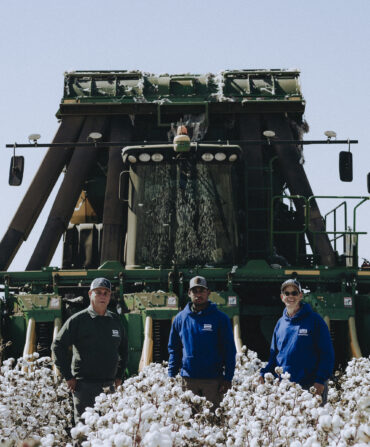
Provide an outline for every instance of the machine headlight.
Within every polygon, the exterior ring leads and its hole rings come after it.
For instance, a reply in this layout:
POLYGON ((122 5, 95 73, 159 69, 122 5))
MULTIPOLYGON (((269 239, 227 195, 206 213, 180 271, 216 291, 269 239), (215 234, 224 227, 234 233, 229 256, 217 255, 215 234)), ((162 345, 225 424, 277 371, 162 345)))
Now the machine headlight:
POLYGON ((226 158, 226 154, 221 152, 219 152, 215 154, 215 159, 218 161, 224 161, 226 158))
POLYGON ((201 157, 203 160, 204 161, 209 162, 213 160, 214 159, 214 155, 211 153, 203 153, 201 157))
POLYGON ((146 162, 150 161, 150 157, 151 158, 149 154, 147 153, 141 153, 139 156, 139 160, 142 162, 146 162))
POLYGON ((162 154, 160 153, 154 153, 151 157, 152 161, 157 162, 161 162, 163 159, 164 158, 162 154))
POLYGON ((232 162, 236 161, 238 157, 237 154, 231 154, 229 157, 229 161, 232 162))
POLYGON ((131 155, 128 156, 128 161, 131 163, 135 163, 137 162, 137 158, 135 156, 131 155))

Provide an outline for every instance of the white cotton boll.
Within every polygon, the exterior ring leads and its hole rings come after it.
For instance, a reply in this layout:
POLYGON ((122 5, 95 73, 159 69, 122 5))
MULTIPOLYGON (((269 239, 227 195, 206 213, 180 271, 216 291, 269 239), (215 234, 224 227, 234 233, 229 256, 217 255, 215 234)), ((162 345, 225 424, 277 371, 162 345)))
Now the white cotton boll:
POLYGON ((363 411, 367 410, 370 411, 370 396, 368 395, 366 396, 362 396, 358 401, 358 408, 363 411))
POLYGON ((312 408, 310 411, 311 416, 313 419, 317 419, 319 416, 319 409, 315 407, 316 408, 312 408))
POLYGON ((347 440, 354 439, 357 430, 356 427, 351 427, 347 425, 346 425, 342 431, 341 430, 341 435, 343 439, 347 440))
POLYGON ((369 423, 367 424, 361 424, 358 429, 357 436, 357 440, 363 442, 367 442, 369 446, 370 442, 370 427, 369 423))
POLYGON ((119 433, 117 434, 116 434, 113 440, 113 442, 115 447, 131 447, 133 444, 132 438, 123 433, 119 433))
POLYGON ((281 374, 281 379, 284 379, 289 380, 290 378, 290 373, 286 372, 281 374))
POLYGON ((41 445, 47 447, 52 447, 54 443, 55 439, 54 435, 52 434, 48 434, 48 435, 40 440, 41 441, 41 445))
POLYGON ((340 416, 336 414, 336 415, 333 416, 332 421, 332 425, 334 429, 339 429, 344 425, 343 421, 340 416))
POLYGON ((296 440, 294 441, 293 441, 288 445, 291 447, 302 447, 302 446, 301 442, 300 442, 296 440))
POLYGON ((258 438, 255 437, 251 439, 250 443, 250 447, 259 447, 261 445, 258 438))
POLYGON ((85 427, 80 421, 76 426, 71 429, 71 435, 73 439, 75 439, 80 435, 84 433, 85 427))
POLYGON ((275 373, 279 375, 283 374, 283 368, 281 367, 275 367, 275 373))
POLYGON ((163 430, 161 432, 159 424, 153 424, 150 429, 150 431, 146 433, 144 437, 142 442, 144 447, 172 447, 172 440, 168 433, 163 430))
MULTIPOLYGON (((316 436, 311 436, 307 438, 305 438, 307 439, 303 442, 302 447, 312 447, 316 445, 314 444, 317 444, 317 440, 316 436)), ((319 447, 320 447, 320 444, 318 444, 319 447)))
POLYGON ((268 383, 273 381, 274 379, 274 378, 273 374, 269 373, 266 373, 264 376, 265 383, 266 382, 268 383))

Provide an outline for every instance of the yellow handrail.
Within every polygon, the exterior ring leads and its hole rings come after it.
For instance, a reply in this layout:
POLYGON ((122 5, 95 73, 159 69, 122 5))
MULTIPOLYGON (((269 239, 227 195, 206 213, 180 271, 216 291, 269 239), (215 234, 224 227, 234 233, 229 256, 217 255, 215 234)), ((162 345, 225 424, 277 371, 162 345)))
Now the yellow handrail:
POLYGON ((357 335, 355 320, 354 316, 350 316, 348 320, 349 331, 350 341, 351 352, 353 357, 358 358, 362 357, 362 355, 358 340, 357 335))
POLYGON ((329 316, 325 316, 324 319, 324 320, 328 327, 329 331, 330 331, 330 320, 329 316))
MULTIPOLYGON (((59 318, 55 318, 54 321, 53 337, 52 339, 53 343, 62 325, 61 319, 59 318)), ((60 376, 61 374, 59 370, 55 364, 53 364, 53 369, 55 376, 60 376)), ((54 355, 52 352, 52 358, 54 362, 55 360, 54 355)))
POLYGON ((242 352, 242 343, 240 329, 240 322, 239 315, 235 315, 233 318, 233 329, 234 339, 236 347, 237 352, 240 353, 242 352))
POLYGON ((34 318, 30 318, 28 322, 27 330, 26 335, 26 339, 24 348, 23 353, 23 357, 25 357, 35 352, 36 336, 36 323, 34 318))
POLYGON ((152 362, 153 354, 153 340, 152 336, 153 332, 153 322, 152 317, 147 316, 145 322, 144 338, 144 342, 143 346, 142 353, 139 365, 139 372, 141 372, 145 366, 148 366, 152 362))

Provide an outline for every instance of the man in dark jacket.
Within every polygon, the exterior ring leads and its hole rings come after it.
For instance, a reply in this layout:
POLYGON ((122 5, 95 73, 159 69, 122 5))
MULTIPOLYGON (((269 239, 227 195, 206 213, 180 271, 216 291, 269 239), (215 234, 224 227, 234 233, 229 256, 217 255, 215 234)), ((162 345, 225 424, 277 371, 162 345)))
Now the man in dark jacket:
POLYGON ((230 388, 235 368, 235 360, 236 350, 230 320, 228 316, 217 309, 216 305, 208 300, 210 294, 205 277, 197 276, 191 279, 188 293, 191 300, 187 305, 184 310, 177 314, 173 322, 170 334, 168 347, 169 351, 169 358, 168 373, 170 377, 175 377, 179 371, 183 379, 184 388, 190 389, 196 394, 204 396, 217 407, 222 399, 225 392, 230 388))
POLYGON ((75 423, 76 425, 86 407, 93 407, 96 396, 100 394, 105 387, 113 391, 115 386, 121 385, 127 360, 127 339, 119 316, 107 309, 111 296, 111 282, 104 278, 97 278, 92 281, 89 292, 90 302, 89 307, 71 316, 64 324, 52 345, 52 351, 55 359, 55 363, 59 369, 73 395, 75 423), (70 360, 69 349, 72 345, 72 365, 70 360))
POLYGON ((265 373, 269 372, 275 374, 275 367, 280 366, 284 372, 289 372, 291 381, 300 384, 303 388, 308 389, 313 386, 318 394, 322 396, 324 402, 326 401, 327 389, 327 381, 332 373, 334 365, 334 352, 328 328, 322 317, 312 310, 309 304, 301 303, 303 296, 300 282, 290 278, 281 285, 281 298, 286 307, 274 330, 271 346, 269 361, 265 368, 261 368, 261 383, 265 373))

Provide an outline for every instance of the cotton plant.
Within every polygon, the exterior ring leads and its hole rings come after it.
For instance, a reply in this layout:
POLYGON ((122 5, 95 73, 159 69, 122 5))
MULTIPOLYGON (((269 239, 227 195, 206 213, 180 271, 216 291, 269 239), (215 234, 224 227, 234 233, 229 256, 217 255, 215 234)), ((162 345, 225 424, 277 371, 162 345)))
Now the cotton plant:
POLYGON ((333 389, 329 397, 329 403, 321 408, 321 397, 314 395, 312 390, 308 391, 289 381, 289 374, 284 374, 281 368, 276 368, 276 376, 266 373, 264 385, 259 383, 259 373, 262 363, 254 352, 245 350, 237 356, 237 363, 232 389, 228 391, 220 407, 213 412, 209 403, 203 398, 195 395, 190 391, 182 391, 180 378, 168 379, 165 366, 153 363, 137 376, 130 379, 113 395, 100 394, 93 409, 88 409, 85 414, 85 424, 81 424, 72 431, 72 436, 81 441, 83 447, 98 446, 208 446, 276 446, 306 447, 354 445, 360 446, 369 444, 369 373, 370 359, 351 360, 346 372, 337 383, 338 390, 333 389), (104 429, 99 425, 99 421, 104 424, 104 429))
POLYGON ((275 375, 266 374, 264 384, 259 383, 259 372, 263 364, 255 353, 244 348, 242 353, 238 354, 232 388, 228 391, 219 407, 214 412, 211 403, 187 390, 183 391, 181 377, 168 378, 166 364, 151 364, 137 375, 128 379, 113 394, 106 390, 97 397, 93 408, 87 408, 80 423, 70 430, 72 418, 71 400, 64 382, 55 379, 50 367, 52 361, 48 358, 40 359, 36 356, 16 361, 12 359, 5 361, 1 370, 0 385, 0 447, 20 445, 24 447, 36 445, 53 447, 79 445, 83 447, 150 447, 251 446, 287 446, 292 447, 351 446, 364 447, 370 444, 370 358, 352 359, 344 373, 336 373, 335 380, 330 383, 328 401, 324 407, 320 406, 322 398, 289 381, 289 374, 284 374, 282 368, 276 368, 275 375), (23 440, 27 440, 27 444, 18 444, 23 440))
POLYGON ((68 437, 68 431, 72 424, 72 408, 68 391, 65 384, 57 381, 52 370, 52 361, 50 357, 39 358, 38 354, 34 353, 16 361, 12 358, 5 360, 2 365, 0 375, 0 445, 23 445, 32 445, 40 444, 46 446, 63 445, 68 437))

